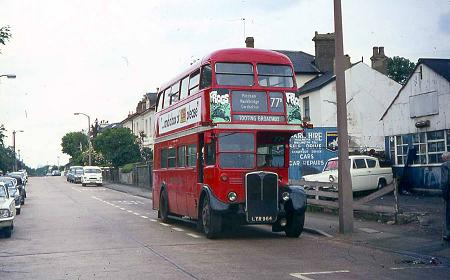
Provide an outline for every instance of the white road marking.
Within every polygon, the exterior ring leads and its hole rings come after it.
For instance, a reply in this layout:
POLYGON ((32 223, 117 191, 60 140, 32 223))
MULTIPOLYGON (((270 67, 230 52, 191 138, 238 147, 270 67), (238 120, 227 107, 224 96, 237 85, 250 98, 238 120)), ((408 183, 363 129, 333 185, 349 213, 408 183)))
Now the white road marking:
POLYGON ((420 267, 391 267, 390 270, 398 270, 415 269, 424 269, 441 268, 446 268, 446 266, 425 266, 427 267, 423 266, 422 267, 418 266, 420 267))
POLYGON ((73 187, 72 188, 72 189, 81 193, 82 191, 73 187))
POLYGON ((120 210, 126 210, 126 209, 121 207, 120 210))
POLYGON ((201 236, 191 233, 186 233, 187 235, 192 237, 195 238, 201 238, 201 236))
POLYGON ((156 222, 158 221, 154 219, 150 219, 150 221, 155 222, 156 222))
POLYGON ((114 207, 119 208, 121 206, 117 205, 114 205, 114 207))
POLYGON ((336 271, 325 271, 315 272, 297 273, 291 273, 290 275, 297 278, 304 280, 315 280, 304 275, 317 275, 326 274, 343 273, 348 273, 351 271, 345 270, 340 270, 336 271))
POLYGON ((128 211, 127 212, 132 213, 134 212, 130 210, 126 210, 128 211))
POLYGON ((160 222, 159 224, 160 224, 167 227, 171 225, 164 223, 160 222))
POLYGON ((148 217, 143 215, 141 215, 142 218, 147 219, 148 219, 148 217))
POLYGON ((133 212, 134 215, 140 216, 140 214, 136 212, 133 212))
POLYGON ((172 229, 179 232, 183 232, 184 230, 180 228, 174 227, 172 227, 172 229))

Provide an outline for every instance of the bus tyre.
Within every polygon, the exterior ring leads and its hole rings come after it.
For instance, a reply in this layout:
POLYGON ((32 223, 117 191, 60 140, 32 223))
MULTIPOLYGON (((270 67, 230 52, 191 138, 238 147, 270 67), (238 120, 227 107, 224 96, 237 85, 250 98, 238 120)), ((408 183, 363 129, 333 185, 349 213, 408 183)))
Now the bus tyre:
POLYGON ((159 204, 158 216, 161 220, 163 222, 167 222, 169 221, 168 214, 169 216, 168 205, 168 200, 167 195, 165 191, 164 190, 161 194, 159 204))
POLYGON ((302 232, 303 231, 305 216, 305 212, 304 212, 300 214, 294 213, 288 213, 287 217, 287 223, 285 227, 285 232, 287 237, 298 238, 302 232))
POLYGON ((201 217, 202 221, 202 225, 203 231, 208 239, 213 239, 217 238, 219 233, 221 232, 222 218, 221 216, 213 213, 210 205, 210 201, 208 196, 207 194, 204 198, 202 208, 202 213, 201 217))

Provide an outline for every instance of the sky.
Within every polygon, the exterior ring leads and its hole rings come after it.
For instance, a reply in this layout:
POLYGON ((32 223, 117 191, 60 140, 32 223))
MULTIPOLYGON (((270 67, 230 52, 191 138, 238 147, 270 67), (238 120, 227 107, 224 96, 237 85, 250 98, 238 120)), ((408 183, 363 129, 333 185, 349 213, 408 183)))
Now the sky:
MULTIPOLYGON (((192 62, 217 49, 245 47, 245 36, 254 36, 256 48, 301 51, 314 54, 313 32, 325 33, 334 31, 332 0, 247 0, 243 1, 227 0, 158 1, 154 0, 0 0, 0 26, 10 25, 13 36, 6 46, 0 46, 0 74, 17 74, 17 79, 0 78, 0 122, 7 130, 6 145, 12 145, 12 130, 25 130, 16 134, 16 147, 27 165, 34 167, 47 164, 66 164, 70 157, 61 152, 61 139, 67 132, 87 130, 87 119, 82 116, 73 116, 73 112, 83 112, 95 119, 119 122, 135 109, 137 103, 146 92, 155 92, 157 87, 183 71, 192 62)), ((373 46, 384 46, 386 55, 406 57, 415 63, 419 57, 450 58, 450 0, 445 0, 342 0, 343 18, 344 52, 350 55, 353 63, 362 60, 369 65, 373 46)))

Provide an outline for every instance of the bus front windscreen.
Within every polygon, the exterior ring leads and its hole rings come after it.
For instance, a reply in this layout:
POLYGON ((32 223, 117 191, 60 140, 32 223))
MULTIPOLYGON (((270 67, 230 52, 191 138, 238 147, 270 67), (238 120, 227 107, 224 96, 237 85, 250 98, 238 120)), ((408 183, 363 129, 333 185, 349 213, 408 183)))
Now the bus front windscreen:
POLYGON ((258 78, 258 82, 261 86, 268 87, 293 87, 294 84, 293 79, 293 73, 291 67, 287 65, 279 65, 261 64, 257 65, 258 78))
POLYGON ((250 133, 221 133, 218 138, 219 140, 219 163, 221 168, 236 168, 249 169, 254 168, 255 162, 255 148, 254 144, 255 142, 254 135, 250 133))

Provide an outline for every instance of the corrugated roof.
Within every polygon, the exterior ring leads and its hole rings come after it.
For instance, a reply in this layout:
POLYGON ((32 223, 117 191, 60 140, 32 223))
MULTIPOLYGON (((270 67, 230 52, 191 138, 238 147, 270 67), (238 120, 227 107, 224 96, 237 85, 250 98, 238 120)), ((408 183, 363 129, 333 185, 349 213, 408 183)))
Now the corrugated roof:
POLYGON ((298 91, 301 94, 307 93, 321 88, 334 80, 335 80, 335 76, 332 72, 328 72, 326 73, 318 76, 309 81, 302 86, 298 91))
POLYGON ((315 58, 314 56, 304 52, 300 51, 274 50, 277 52, 279 52, 289 57, 293 64, 295 73, 311 73, 315 74, 322 73, 315 67, 314 62, 315 58))
POLYGON ((446 80, 450 82, 450 59, 441 59, 425 58, 421 58, 418 60, 418 64, 422 63, 426 65, 432 69, 434 71, 445 78, 446 80))

